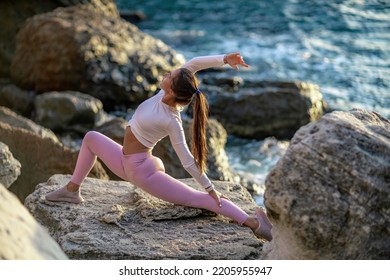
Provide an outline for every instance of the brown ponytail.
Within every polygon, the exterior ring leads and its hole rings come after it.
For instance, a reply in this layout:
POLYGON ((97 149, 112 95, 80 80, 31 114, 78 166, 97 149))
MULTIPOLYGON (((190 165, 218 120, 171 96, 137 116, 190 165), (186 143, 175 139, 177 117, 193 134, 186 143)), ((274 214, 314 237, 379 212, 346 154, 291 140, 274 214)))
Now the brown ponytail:
POLYGON ((191 151, 194 157, 196 163, 201 173, 206 172, 207 168, 206 164, 207 156, 206 128, 208 119, 208 110, 209 108, 207 100, 204 94, 198 90, 199 82, 195 75, 186 68, 180 68, 179 74, 174 78, 173 78, 171 87, 176 97, 176 101, 178 104, 187 105, 194 99, 193 106, 193 120, 191 134, 191 151))
POLYGON ((207 100, 203 93, 200 92, 195 94, 195 101, 193 105, 193 110, 194 114, 193 119, 191 139, 191 149, 195 159, 201 172, 206 172, 207 170, 206 161, 208 152, 206 140, 206 129, 208 118, 208 109, 209 109, 207 100))

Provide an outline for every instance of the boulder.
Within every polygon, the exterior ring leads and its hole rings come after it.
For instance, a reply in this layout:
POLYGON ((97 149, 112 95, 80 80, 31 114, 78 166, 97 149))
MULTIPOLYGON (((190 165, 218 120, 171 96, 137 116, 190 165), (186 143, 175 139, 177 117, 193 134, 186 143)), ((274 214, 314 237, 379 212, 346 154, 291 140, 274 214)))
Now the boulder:
POLYGON ((65 131, 70 130, 79 131, 83 134, 94 127, 101 117, 103 113, 103 105, 101 101, 89 95, 78 92, 70 91, 66 91, 62 92, 47 92, 36 97, 35 102, 35 121, 43 126, 47 127, 55 131, 65 131))
MULTIPOLYGON (((60 172, 64 174, 72 174, 78 156, 78 152, 70 149, 61 144, 61 143, 50 138, 43 138, 35 133, 22 128, 12 127, 6 123, 0 122, 0 141, 7 144, 14 157, 21 163, 21 174, 9 189, 23 202, 25 197, 30 194, 38 183, 46 181, 49 177, 60 172)), ((97 162, 91 172, 91 176, 103 179, 109 178, 99 162, 97 162)))
POLYGON ((1 27, 0 32, 0 77, 10 78, 10 67, 15 50, 16 39, 16 35, 25 23, 26 19, 37 14, 48 12, 58 7, 72 6, 77 5, 87 5, 96 12, 99 12, 107 16, 120 17, 114 0, 42 0, 38 1, 0 1, 0 9, 1 13, 0 22, 1 27))
POLYGON ((17 179, 20 174, 21 165, 19 161, 14 158, 12 154, 9 150, 8 146, 1 142, 0 143, 0 184, 1 184, 7 188, 12 185, 13 182, 17 179))
POLYGON ((0 106, 4 106, 9 108, 13 111, 25 117, 30 117, 34 109, 35 92, 23 90, 13 84, 7 84, 0 87, 0 106))
POLYGON ((210 89, 215 94, 210 95, 210 115, 220 121, 229 134, 233 134, 240 137, 256 139, 262 139, 273 136, 282 139, 290 139, 300 127, 312 121, 319 119, 325 111, 326 105, 324 101, 317 85, 299 81, 293 82, 270 82, 264 81, 260 82, 243 81, 231 84, 232 90, 226 91, 223 87, 219 88, 211 86, 210 89))
POLYGON ((38 223, 14 195, 10 192, 0 183, 0 260, 42 260, 59 259, 66 260, 68 258, 43 226, 38 223))
POLYGON ((346 112, 337 111, 327 114, 318 121, 300 128, 291 141, 288 150, 268 175, 266 180, 265 205, 273 223, 273 239, 265 251, 267 259, 390 259, 390 251, 390 121, 374 112, 356 109, 346 112))
POLYGON ((134 25, 117 16, 111 16, 97 12, 89 5, 80 5, 63 8, 58 8, 51 12, 37 15, 28 19, 17 35, 15 53, 11 66, 11 78, 20 88, 35 90, 39 92, 73 90, 87 93, 101 100, 104 104, 106 109, 132 102, 137 102, 151 96, 157 88, 161 74, 184 63, 184 57, 178 54, 160 40, 154 38, 142 32, 134 25))
POLYGON ((5 107, 0 106, 0 122, 6 123, 10 125, 10 126, 14 128, 16 127, 25 129, 31 132, 36 134, 42 138, 49 138, 53 140, 55 142, 59 142, 58 138, 57 137, 51 130, 37 124, 31 120, 27 118, 21 116, 17 114, 11 110, 5 107))
MULTIPOLYGON (((82 204, 57 203, 49 202, 44 199, 45 194, 61 186, 70 179, 67 175, 54 175, 47 182, 39 184, 34 192, 26 198, 25 205, 31 212, 34 217, 48 229, 51 235, 60 245, 66 254, 72 259, 101 259, 105 260, 122 259, 178 259, 182 260, 199 259, 256 259, 260 257, 262 242, 254 236, 251 230, 232 222, 224 217, 204 210, 174 205, 163 201, 149 195, 127 182, 109 181, 87 178, 82 186, 81 193, 85 200, 82 204)), ((242 186, 224 182, 215 182, 218 189, 246 211, 251 214, 257 206, 248 192, 242 186)), ((191 179, 184 179, 183 182, 197 189, 197 183, 191 179)))

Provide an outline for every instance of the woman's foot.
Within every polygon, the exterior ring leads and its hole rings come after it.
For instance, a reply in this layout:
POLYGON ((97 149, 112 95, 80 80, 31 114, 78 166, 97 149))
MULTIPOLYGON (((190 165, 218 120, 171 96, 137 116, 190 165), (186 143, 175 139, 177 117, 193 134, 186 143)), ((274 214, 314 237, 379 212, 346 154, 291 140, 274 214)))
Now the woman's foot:
POLYGON ((268 241, 271 241, 272 239, 271 231, 272 227, 272 225, 269 220, 267 216, 263 211, 262 209, 258 208, 255 213, 255 218, 258 222, 258 226, 257 227, 254 231, 254 233, 257 237, 265 239, 268 241))
POLYGON ((46 200, 50 201, 59 202, 66 202, 75 203, 77 204, 83 202, 84 200, 81 195, 80 190, 74 191, 76 192, 70 191, 68 191, 67 186, 63 186, 63 187, 49 193, 45 196, 46 200))

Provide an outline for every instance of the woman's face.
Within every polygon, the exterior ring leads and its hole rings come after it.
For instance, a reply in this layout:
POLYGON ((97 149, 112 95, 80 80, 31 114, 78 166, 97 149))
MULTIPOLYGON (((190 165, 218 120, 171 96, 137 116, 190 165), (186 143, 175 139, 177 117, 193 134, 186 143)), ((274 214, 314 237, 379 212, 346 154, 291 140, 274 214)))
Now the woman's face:
POLYGON ((171 88, 172 83, 172 79, 178 74, 179 69, 176 69, 170 72, 167 72, 163 77, 163 79, 160 84, 160 88, 164 90, 167 93, 173 90, 171 88))

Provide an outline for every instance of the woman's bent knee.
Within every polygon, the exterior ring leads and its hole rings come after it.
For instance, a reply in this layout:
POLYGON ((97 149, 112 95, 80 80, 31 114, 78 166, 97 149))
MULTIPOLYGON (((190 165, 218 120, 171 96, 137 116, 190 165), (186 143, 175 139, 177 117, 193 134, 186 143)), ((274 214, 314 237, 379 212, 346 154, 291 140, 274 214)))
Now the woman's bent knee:
POLYGON ((165 168, 163 163, 161 159, 157 157, 153 156, 153 161, 156 168, 156 171, 160 171, 165 172, 165 168))
POLYGON ((83 141, 89 141, 89 140, 94 138, 101 133, 97 132, 98 131, 88 131, 85 135, 83 139, 83 141))

